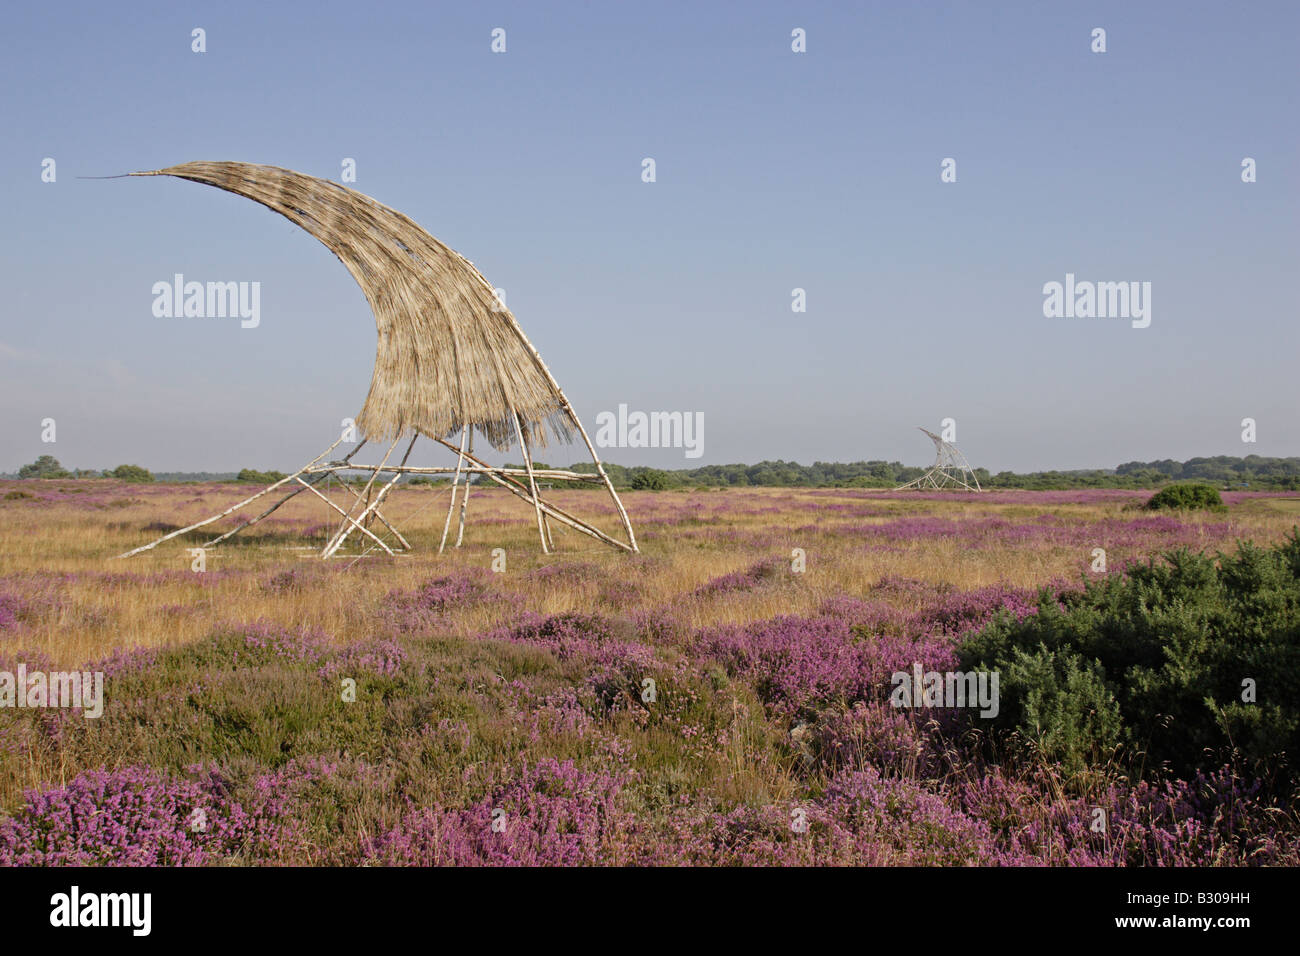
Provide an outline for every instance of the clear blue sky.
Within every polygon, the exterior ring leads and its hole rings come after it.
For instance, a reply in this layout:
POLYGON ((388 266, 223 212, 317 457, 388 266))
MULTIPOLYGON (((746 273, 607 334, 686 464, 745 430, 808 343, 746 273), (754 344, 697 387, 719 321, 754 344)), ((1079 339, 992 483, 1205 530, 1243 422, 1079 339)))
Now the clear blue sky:
MULTIPOLYGON (((374 357, 375 329, 363 296, 339 262, 311 237, 252 202, 177 179, 77 180, 201 159, 267 162, 338 180, 345 156, 357 159, 357 188, 402 211, 471 260, 497 285, 588 425, 606 408, 703 412, 705 456, 688 462, 680 450, 605 451, 609 460, 666 467, 765 459, 926 461, 932 449, 914 427, 956 418, 958 443, 975 465, 998 470, 1112 466, 1125 460, 1219 454, 1298 455, 1296 284, 1300 231, 1296 54, 1300 4, 1280 3, 997 3, 312 4, 301 13, 276 3, 10 4, 0 47, 3 320, 0 329, 0 471, 51 452, 69 467, 137 462, 161 471, 297 466, 323 449, 364 398, 374 357), (151 286, 180 272, 190 279, 261 282, 261 324, 153 317, 151 286), (1085 280, 1152 282, 1152 322, 1044 318, 1042 286, 1070 272, 1085 280), (1257 419, 1259 443, 1241 443, 1240 420, 1257 419), (792 288, 807 289, 807 314, 791 313, 792 288), (957 159, 957 183, 939 182, 943 158, 957 159), (1107 53, 1090 52, 1092 28, 1107 29, 1107 53), (1255 158, 1259 182, 1241 183, 1240 161, 1255 158), (40 421, 57 420, 58 443, 42 444, 40 421), (793 28, 807 30, 807 54, 790 52, 793 28), (207 53, 191 53, 192 28, 206 29, 207 53), (641 182, 642 158, 657 160, 657 183, 641 182), (57 160, 57 183, 40 181, 43 158, 57 160), (494 27, 506 29, 507 53, 490 52, 494 27)), ((550 461, 579 461, 576 448, 542 453, 550 461)))

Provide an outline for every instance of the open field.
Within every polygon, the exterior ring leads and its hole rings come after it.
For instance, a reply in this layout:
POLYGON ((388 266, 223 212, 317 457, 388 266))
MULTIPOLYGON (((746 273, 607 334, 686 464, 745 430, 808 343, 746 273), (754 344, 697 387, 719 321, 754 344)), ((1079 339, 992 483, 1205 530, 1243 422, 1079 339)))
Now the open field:
MULTIPOLYGON (((233 524, 220 524, 124 561, 113 556, 246 497, 245 486, 0 481, 0 668, 104 670, 104 715, 90 720, 75 711, 0 708, 0 808, 13 815, 0 826, 0 860, 42 862, 427 863, 1296 863, 1295 818, 1286 807, 1256 807, 1232 769, 1210 781, 1136 781, 1119 772, 1076 776, 1042 761, 987 759, 967 726, 927 711, 889 707, 890 675, 919 661, 942 671, 966 635, 997 613, 1033 614, 1039 587, 1078 590, 1104 548, 1108 575, 1173 547, 1233 551, 1240 538, 1275 545, 1293 528, 1295 499, 1228 493, 1226 513, 1162 515, 1140 510, 1146 492, 995 492, 977 496, 838 490, 754 489, 626 494, 642 555, 626 556, 556 526, 557 555, 541 555, 531 509, 503 492, 475 489, 463 548, 436 555, 448 498, 445 488, 400 488, 383 509, 416 550, 398 558, 356 549, 326 564, 314 556, 335 526, 324 504, 303 494, 251 531, 209 552, 201 574, 187 551, 233 524), (1098 806, 1111 822, 1103 833, 1088 827, 1098 806), (492 572, 493 549, 504 550, 505 571, 492 572)), ((615 514, 601 493, 557 489, 552 498, 612 530, 615 514)))

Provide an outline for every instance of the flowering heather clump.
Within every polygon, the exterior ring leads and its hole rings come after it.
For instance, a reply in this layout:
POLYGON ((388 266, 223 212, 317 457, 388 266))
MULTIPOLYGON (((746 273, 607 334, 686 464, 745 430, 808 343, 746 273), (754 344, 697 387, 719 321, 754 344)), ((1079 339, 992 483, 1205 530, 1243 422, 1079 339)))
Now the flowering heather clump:
POLYGON ((567 688, 555 694, 535 695, 531 688, 519 681, 514 681, 509 688, 514 722, 523 729, 530 743, 540 743, 544 735, 550 737, 561 735, 586 736, 593 728, 596 722, 579 701, 575 688, 567 688))
POLYGON ((229 627, 211 641, 211 649, 219 659, 226 658, 231 667, 253 667, 279 660, 294 663, 317 663, 329 655, 330 645, 327 635, 322 632, 307 628, 287 629, 263 618, 251 623, 229 627))
POLYGON ((837 619, 852 627, 860 629, 870 634, 903 633, 910 624, 914 616, 914 611, 889 601, 864 599, 842 595, 838 595, 822 602, 817 611, 817 616, 837 619))
POLYGON ((770 558, 759 562, 741 571, 732 572, 715 578, 698 588, 693 594, 698 597, 707 597, 738 592, 752 591, 764 585, 776 582, 784 569, 788 568, 788 562, 780 558, 770 558))
POLYGON ((951 670, 957 657, 947 641, 898 635, 864 636, 845 622, 834 618, 784 617, 751 625, 717 627, 699 636, 700 650, 721 662, 731 675, 752 682, 764 702, 780 712, 791 714, 831 702, 850 703, 887 698, 893 672, 908 671, 918 662, 926 672, 951 670))
POLYGON ((301 592, 320 580, 320 574, 300 567, 294 567, 274 574, 261 585, 264 590, 273 593, 301 592))
POLYGON ((874 768, 861 771, 843 772, 832 779, 820 804, 829 816, 849 837, 855 863, 899 865, 1017 865, 1031 860, 1022 854, 1000 851, 988 826, 952 807, 940 797, 912 781, 883 778, 874 768))
POLYGON ((439 625, 446 613, 492 601, 501 600, 501 595, 492 593, 489 586, 490 573, 482 569, 473 569, 435 577, 413 591, 393 591, 388 596, 385 617, 390 625, 400 633, 418 632, 439 625))
POLYGON ((548 565, 537 568, 526 573, 529 580, 554 584, 579 584, 599 576, 600 570, 597 566, 589 562, 575 562, 569 563, 548 565))
POLYGON ((80 669, 93 672, 103 672, 106 679, 125 675, 142 673, 155 666, 158 660, 158 653, 156 649, 148 648, 137 648, 126 650, 116 647, 109 655, 97 661, 88 663, 80 669))
POLYGON ((17 649, 0 651, 0 671, 16 672, 19 665, 24 665, 29 672, 38 671, 49 672, 56 669, 52 658, 46 652, 17 649))
POLYGON ((940 751, 940 734, 950 714, 941 710, 924 711, 896 708, 885 702, 859 702, 849 707, 828 710, 808 729, 809 751, 818 764, 829 771, 877 769, 892 776, 932 778, 942 773, 944 753, 940 751))
POLYGON ((604 584, 600 589, 599 599, 602 603, 614 608, 623 608, 634 604, 642 597, 643 591, 636 581, 616 580, 604 584))
POLYGON ((1029 590, 1001 585, 995 585, 968 591, 952 592, 918 613, 913 620, 913 626, 927 633, 960 635, 981 628, 999 613, 1006 613, 1019 620, 1037 612, 1038 596, 1029 590))
POLYGON ((0 820, 0 865, 105 865, 128 866, 209 865, 248 849, 265 851, 268 847, 257 843, 258 823, 226 795, 223 781, 213 773, 198 781, 177 780, 147 767, 134 766, 112 771, 98 769, 80 774, 65 786, 41 793, 29 792, 25 806, 14 816, 0 820))
POLYGON ((561 661, 580 659, 589 669, 584 685, 594 692, 607 707, 639 683, 641 677, 656 661, 653 647, 633 640, 634 633, 630 624, 594 615, 574 613, 550 616, 529 613, 513 625, 484 634, 483 639, 501 640, 549 650, 561 661))
POLYGON ((886 865, 1018 865, 1033 859, 998 847, 990 827, 956 809, 914 782, 883 777, 873 769, 836 775, 820 798, 794 799, 781 805, 745 806, 706 813, 689 807, 674 816, 660 847, 644 850, 641 863, 762 866, 817 865, 881 866, 886 865))
POLYGON ((351 676, 364 673, 388 677, 396 676, 407 659, 407 654, 401 646, 392 640, 380 639, 350 645, 317 670, 321 677, 330 678, 338 675, 351 676))
POLYGON ((628 620, 634 630, 647 643, 653 645, 674 645, 689 644, 693 642, 693 629, 675 613, 675 609, 669 605, 654 608, 634 609, 628 616, 628 620))
POLYGON ((887 576, 874 586, 867 600, 839 595, 822 603, 819 614, 841 619, 869 633, 940 634, 959 636, 983 626, 1000 613, 1006 613, 1019 620, 1037 611, 1038 595, 1031 590, 1003 585, 995 585, 968 591, 957 591, 915 580, 887 576))
POLYGON ((596 614, 570 613, 546 616, 528 612, 513 624, 484 634, 483 639, 501 640, 538 647, 553 651, 562 661, 576 656, 598 656, 606 649, 632 645, 631 639, 635 636, 631 626, 596 614))
POLYGON ((23 602, 14 595, 0 593, 0 631, 11 629, 17 626, 25 609, 23 602))
POLYGON ((824 812, 810 803, 806 806, 740 806, 725 810, 710 810, 692 806, 677 810, 665 824, 666 833, 647 843, 638 843, 636 863, 649 866, 793 866, 827 865, 833 862, 833 850, 827 850, 827 832, 832 830, 824 812), (797 834, 791 827, 796 812, 802 812, 809 831, 797 834))
POLYGON ((570 761, 543 759, 509 783, 495 787, 487 798, 463 810, 434 807, 410 812, 399 825, 364 847, 366 861, 386 865, 435 866, 514 866, 619 864, 628 854, 626 839, 634 824, 634 817, 620 805, 619 795, 627 780, 626 774, 591 773, 580 770, 570 761))
POLYGON ((40 622, 44 618, 55 615, 66 603, 66 589, 75 577, 70 574, 24 574, 0 579, 0 632, 18 630, 24 626, 40 622))
POLYGON ((1194 779, 1127 785, 1112 782, 1099 793, 1077 798, 1048 796, 1057 789, 1044 781, 1011 780, 998 768, 991 768, 978 779, 960 785, 958 800, 968 813, 988 823, 1007 852, 1037 856, 1044 864, 1079 866, 1187 866, 1284 864, 1295 859, 1294 838, 1286 836, 1279 814, 1258 799, 1259 784, 1247 785, 1225 769, 1208 775, 1199 772, 1194 779))

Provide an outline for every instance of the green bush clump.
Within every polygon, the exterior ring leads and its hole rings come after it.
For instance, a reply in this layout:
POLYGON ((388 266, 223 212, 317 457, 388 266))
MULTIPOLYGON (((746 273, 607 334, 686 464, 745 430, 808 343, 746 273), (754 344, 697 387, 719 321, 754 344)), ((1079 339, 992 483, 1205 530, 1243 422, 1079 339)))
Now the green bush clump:
POLYGON ((1018 646, 1012 648, 1012 658, 1002 674, 1000 693, 1016 698, 1020 711, 1020 725, 1044 757, 1063 764, 1068 773, 1076 773, 1091 767, 1103 765, 1124 741, 1124 726, 1118 703, 1106 682, 1104 668, 1096 661, 1089 661, 1069 650, 1050 650, 1042 645, 1030 653, 1018 646))
POLYGON ((103 473, 107 477, 134 483, 149 483, 155 480, 151 472, 141 466, 130 464, 124 464, 103 473))
POLYGON ((1036 616, 997 619, 960 648, 963 669, 996 670, 1000 675, 1000 711, 994 722, 996 740, 1024 742, 1075 770, 1117 763, 1141 772, 1162 767, 1186 775, 1224 760, 1243 761, 1263 771, 1280 770, 1300 749, 1300 584, 1300 533, 1294 531, 1284 543, 1270 549, 1243 542, 1235 555, 1207 555, 1181 550, 1055 599, 1045 594, 1036 616))
POLYGON ((631 479, 630 486, 633 490, 652 490, 656 491, 669 489, 678 483, 673 476, 662 470, 650 468, 636 469, 631 479))
POLYGON ((1196 510, 1207 509, 1217 511, 1227 511, 1218 490, 1208 485, 1192 483, 1182 483, 1170 485, 1156 493, 1146 504, 1146 508, 1152 510, 1196 510))
POLYGON ((71 473, 62 467, 58 460, 49 455, 41 455, 34 462, 20 467, 18 474, 19 479, 31 479, 35 478, 44 479, 71 477, 71 473))
POLYGON ((285 478, 287 474, 276 471, 258 471, 253 469, 245 468, 238 473, 236 480, 240 482, 245 482, 261 484, 272 484, 285 478))

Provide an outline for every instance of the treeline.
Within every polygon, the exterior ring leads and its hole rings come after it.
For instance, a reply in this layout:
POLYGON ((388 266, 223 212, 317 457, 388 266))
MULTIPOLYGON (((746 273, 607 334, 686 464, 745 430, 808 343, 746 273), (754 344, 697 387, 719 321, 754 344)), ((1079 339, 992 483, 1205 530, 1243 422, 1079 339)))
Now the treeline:
POLYGON ((69 470, 64 468, 57 459, 49 455, 41 455, 33 462, 21 467, 16 475, 3 477, 15 477, 19 479, 67 479, 106 478, 134 482, 153 482, 156 477, 147 470, 139 465, 123 464, 111 469, 100 470, 75 469, 69 470))
MULTIPOLYGON (((1097 469, 1019 473, 1007 471, 992 474, 985 468, 975 468, 973 473, 983 488, 1011 488, 1033 490, 1062 490, 1084 488, 1148 489, 1177 481, 1199 481, 1223 489, 1300 490, 1300 458, 1221 457, 1195 458, 1183 463, 1171 461, 1131 462, 1113 470, 1097 469)), ((670 471, 648 468, 629 468, 607 463, 606 468, 617 487, 663 489, 686 487, 834 487, 895 488, 922 475, 926 469, 894 462, 866 461, 847 463, 815 462, 811 465, 782 461, 766 461, 753 465, 716 465, 670 471)), ((594 471, 593 465, 573 466, 574 471, 594 471)))
POLYGON ((1116 470, 1117 475, 1148 474, 1176 480, 1196 480, 1205 482, 1234 484, 1244 482, 1269 481, 1282 481, 1300 479, 1300 458, 1273 458, 1251 455, 1243 458, 1226 456, 1199 457, 1180 462, 1168 459, 1150 462, 1131 462, 1120 465, 1116 470))
MULTIPOLYGON (((1112 470, 1102 469, 1021 473, 1006 471, 993 474, 981 467, 973 472, 982 487, 1036 490, 1059 490, 1083 488, 1147 489, 1179 481, 1201 482, 1221 489, 1300 490, 1300 458, 1267 458, 1253 455, 1242 458, 1223 456, 1195 458, 1184 461, 1127 462, 1112 470)), ((707 465, 689 469, 670 470, 605 463, 606 470, 617 489, 666 490, 702 487, 800 487, 895 488, 924 474, 924 468, 883 461, 864 461, 845 463, 818 462, 808 465, 778 460, 752 464, 707 465)), ((52 456, 44 456, 20 469, 16 478, 116 478, 120 480, 177 482, 236 481, 253 484, 269 484, 284 477, 282 472, 246 468, 236 473, 150 473, 139 465, 123 465, 109 471, 65 470, 52 456)), ((441 484, 451 478, 415 477, 405 479, 412 484, 441 484)), ((587 462, 568 466, 569 470, 594 475, 596 466, 587 462)), ((598 483, 572 487, 600 488, 598 483)), ((552 467, 542 462, 536 463, 538 469, 552 467)), ((523 464, 508 464, 513 468, 522 468, 523 464)))

